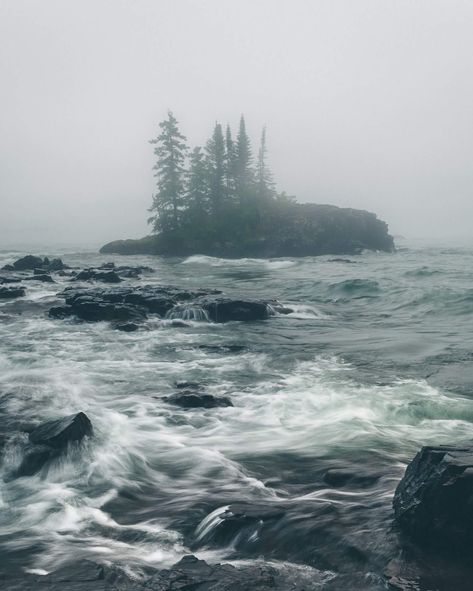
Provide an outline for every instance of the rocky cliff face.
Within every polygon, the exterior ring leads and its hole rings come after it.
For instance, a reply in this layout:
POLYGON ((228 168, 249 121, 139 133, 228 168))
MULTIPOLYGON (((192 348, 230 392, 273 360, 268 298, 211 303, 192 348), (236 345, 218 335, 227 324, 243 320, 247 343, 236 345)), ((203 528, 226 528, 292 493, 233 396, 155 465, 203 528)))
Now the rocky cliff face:
POLYGON ((189 232, 173 232, 151 236, 136 240, 120 240, 108 243, 100 249, 102 253, 130 254, 150 254, 176 256, 188 256, 194 254, 204 254, 212 256, 233 257, 251 256, 258 257, 313 256, 328 254, 356 254, 365 249, 392 252, 394 248, 393 238, 389 235, 387 224, 370 212, 327 205, 305 204, 288 204, 283 208, 279 208, 267 214, 249 236, 239 239, 237 233, 219 238, 212 236, 197 236, 189 232))

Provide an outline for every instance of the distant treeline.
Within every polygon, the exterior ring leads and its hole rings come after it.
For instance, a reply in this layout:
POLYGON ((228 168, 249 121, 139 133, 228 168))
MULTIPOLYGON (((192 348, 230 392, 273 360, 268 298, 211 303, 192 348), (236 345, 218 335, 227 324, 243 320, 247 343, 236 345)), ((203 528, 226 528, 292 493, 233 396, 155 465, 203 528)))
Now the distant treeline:
POLYGON ((154 168, 158 191, 154 194, 149 221, 156 233, 174 233, 185 230, 187 238, 190 234, 218 238, 238 234, 243 238, 245 234, 254 232, 262 216, 278 203, 292 201, 285 193, 277 193, 272 174, 267 163, 266 129, 263 128, 256 160, 246 130, 244 116, 241 117, 237 137, 233 138, 230 127, 226 125, 225 134, 220 123, 216 123, 211 136, 204 147, 199 146, 189 149, 186 138, 181 132, 177 121, 172 112, 168 112, 167 118, 160 123, 160 134, 150 142, 155 145, 156 164, 154 168))

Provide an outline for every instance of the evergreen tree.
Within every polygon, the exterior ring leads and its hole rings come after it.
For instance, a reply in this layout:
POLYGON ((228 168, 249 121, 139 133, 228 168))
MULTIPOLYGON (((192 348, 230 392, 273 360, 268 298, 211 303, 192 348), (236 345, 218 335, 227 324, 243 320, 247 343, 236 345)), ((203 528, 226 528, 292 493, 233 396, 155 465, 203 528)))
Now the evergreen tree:
POLYGON ((216 217, 220 214, 226 195, 225 168, 225 144, 221 125, 216 122, 212 136, 206 145, 207 159, 207 166, 209 189, 209 196, 212 212, 216 217))
POLYGON ((229 201, 233 201, 235 196, 236 188, 235 175, 236 177, 236 151, 234 142, 232 136, 230 127, 228 124, 226 128, 225 147, 225 176, 227 197, 229 201))
POLYGON ((252 153, 250 141, 246 131, 245 121, 243 116, 241 116, 236 146, 235 173, 236 188, 237 196, 241 205, 249 201, 252 192, 254 181, 254 175, 252 167, 252 153))
POLYGON ((206 162, 202 148, 198 146, 193 149, 190 156, 190 165, 187 179, 186 194, 186 200, 190 211, 194 217, 199 217, 206 212, 208 205, 208 183, 206 162))
POLYGON ((166 119, 159 124, 161 131, 158 137, 149 142, 155 145, 154 153, 157 157, 157 161, 154 167, 158 190, 153 199, 153 203, 150 209, 154 214, 149 220, 153 225, 154 231, 169 230, 176 229, 179 225, 181 213, 184 206, 185 159, 187 150, 185 137, 180 133, 177 121, 170 110, 166 119))
POLYGON ((266 201, 274 197, 275 193, 275 186, 271 172, 268 167, 266 160, 267 155, 266 138, 266 128, 264 127, 262 131, 260 146, 258 156, 256 171, 256 190, 258 198, 262 201, 266 201))

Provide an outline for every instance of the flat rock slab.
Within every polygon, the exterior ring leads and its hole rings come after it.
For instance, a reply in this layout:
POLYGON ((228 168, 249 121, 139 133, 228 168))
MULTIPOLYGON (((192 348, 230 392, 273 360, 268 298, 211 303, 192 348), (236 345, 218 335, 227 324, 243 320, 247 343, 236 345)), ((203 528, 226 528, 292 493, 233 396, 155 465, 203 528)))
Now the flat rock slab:
POLYGON ((220 407, 232 407, 233 404, 230 398, 223 396, 215 396, 210 394, 202 393, 191 390, 182 390, 164 398, 165 401, 185 409, 190 409, 203 408, 208 409, 220 407))
POLYGON ((23 287, 0 287, 0 299, 10 299, 24 296, 25 294, 25 288, 23 287))
POLYGON ((210 564, 191 555, 187 555, 169 569, 150 572, 144 580, 133 580, 117 569, 99 565, 87 560, 63 567, 57 571, 44 576, 26 574, 21 577, 0 576, 0 584, 5 591, 225 591, 309 591, 320 589, 322 585, 333 577, 332 573, 310 569, 309 572, 285 565, 280 568, 261 562, 247 563, 237 566, 229 564, 210 564))

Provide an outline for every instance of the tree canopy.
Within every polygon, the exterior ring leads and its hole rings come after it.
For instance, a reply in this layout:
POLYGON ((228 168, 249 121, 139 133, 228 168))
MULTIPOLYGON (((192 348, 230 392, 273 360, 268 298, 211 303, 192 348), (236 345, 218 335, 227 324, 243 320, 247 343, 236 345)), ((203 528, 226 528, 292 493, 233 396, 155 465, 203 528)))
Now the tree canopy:
POLYGON ((159 124, 160 134, 152 141, 156 162, 154 168, 157 187, 150 210, 152 214, 149 220, 155 233, 176 235, 185 233, 186 239, 221 241, 229 240, 244 240, 256 235, 261 221, 272 207, 276 207, 281 204, 267 160, 266 129, 263 128, 255 166, 250 138, 247 133, 245 119, 241 116, 235 141, 230 126, 226 125, 224 133, 221 123, 216 122, 213 131, 204 148, 199 146, 189 149, 186 138, 180 131, 178 122, 170 110, 166 119, 159 124))

